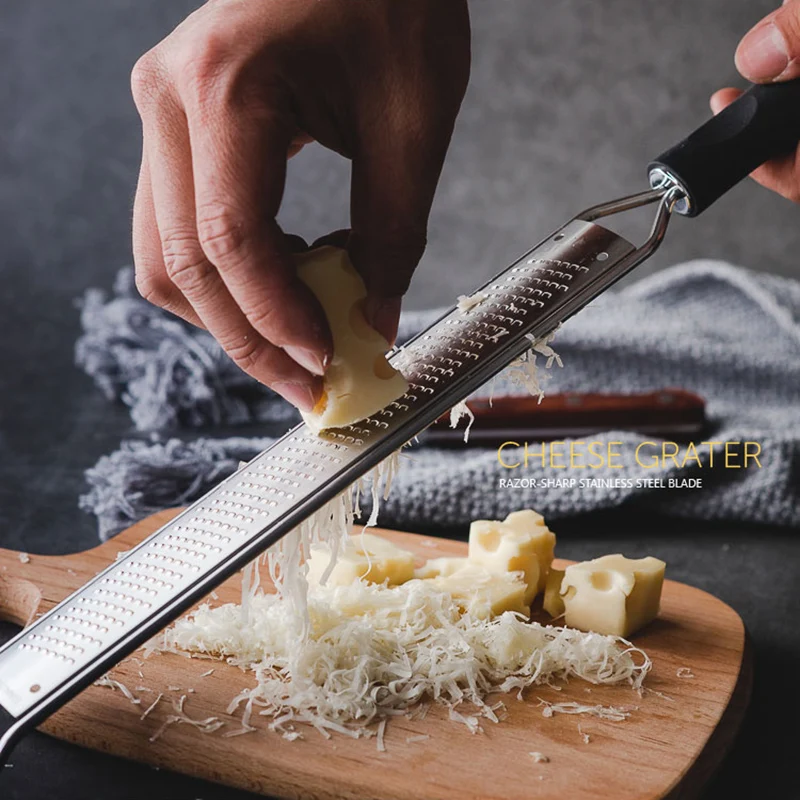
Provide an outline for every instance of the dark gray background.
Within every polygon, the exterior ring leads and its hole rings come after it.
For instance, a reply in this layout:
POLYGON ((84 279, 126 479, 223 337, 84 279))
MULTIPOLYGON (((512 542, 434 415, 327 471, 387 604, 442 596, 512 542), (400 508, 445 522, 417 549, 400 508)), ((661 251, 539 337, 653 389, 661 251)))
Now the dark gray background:
MULTIPOLYGON (((133 62, 197 4, 184 0, 4 0, 0 6, 0 468, 0 545, 36 552, 64 552, 87 548, 95 542, 94 522, 75 508, 85 470, 130 432, 126 411, 108 406, 72 364, 72 348, 79 329, 73 299, 89 286, 108 286, 117 267, 130 263, 130 211, 140 151, 139 125, 129 96, 128 75, 133 62)), ((668 3, 615 0, 472 0, 474 72, 433 213, 429 249, 409 294, 409 305, 420 308, 446 302, 480 282, 585 205, 643 188, 646 161, 707 118, 707 98, 716 87, 737 82, 732 57, 738 38, 774 4, 761 0, 674 0, 668 3)), ((791 760, 796 758, 795 677, 800 666, 798 532, 695 525, 619 515, 560 523, 560 554, 577 558, 620 549, 631 555, 653 552, 668 561, 670 576, 710 590, 740 611, 754 637, 757 675, 754 703, 742 740, 707 797, 800 796, 791 760)), ((130 798, 239 798, 245 795, 85 752, 36 734, 22 742, 0 780, 0 796, 16 800, 130 798)), ((799 275, 800 210, 747 182, 696 221, 677 220, 661 252, 635 276, 696 256, 723 258, 756 269, 799 275)), ((348 164, 312 146, 293 162, 281 221, 286 229, 312 238, 346 224, 348 164)))

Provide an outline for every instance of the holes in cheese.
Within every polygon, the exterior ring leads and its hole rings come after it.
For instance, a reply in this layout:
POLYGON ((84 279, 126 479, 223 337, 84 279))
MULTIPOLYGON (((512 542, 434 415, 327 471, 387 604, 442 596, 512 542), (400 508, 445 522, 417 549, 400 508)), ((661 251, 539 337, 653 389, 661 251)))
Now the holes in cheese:
POLYGON ((313 410, 302 415, 307 425, 315 431, 352 424, 370 416, 405 393, 409 385, 401 374, 388 363, 385 354, 390 349, 389 342, 367 323, 364 313, 364 304, 367 293, 363 280, 350 262, 346 250, 328 246, 294 255, 298 276, 310 289, 320 302, 330 326, 333 340, 333 357, 324 377, 322 398, 313 410))
POLYGON ((469 561, 494 573, 523 572, 526 585, 525 602, 529 605, 540 591, 544 590, 548 572, 553 559, 555 536, 547 527, 542 516, 533 510, 528 509, 510 513, 504 521, 477 520, 471 523, 469 537, 469 561))
MULTIPOLYGON (((658 613, 666 563, 653 557, 630 560, 619 553, 568 566, 565 571, 560 588, 560 597, 564 605, 565 621, 568 626, 597 633, 627 637, 655 618, 658 613)), ((556 602, 551 596, 552 605, 556 602)))
POLYGON ((350 537, 338 551, 335 563, 329 572, 332 553, 330 545, 326 543, 313 544, 310 549, 307 578, 309 584, 320 585, 324 576, 326 585, 347 586, 360 579, 373 583, 395 585, 401 584, 414 577, 414 558, 411 553, 400 548, 384 538, 368 533, 362 533, 350 537))

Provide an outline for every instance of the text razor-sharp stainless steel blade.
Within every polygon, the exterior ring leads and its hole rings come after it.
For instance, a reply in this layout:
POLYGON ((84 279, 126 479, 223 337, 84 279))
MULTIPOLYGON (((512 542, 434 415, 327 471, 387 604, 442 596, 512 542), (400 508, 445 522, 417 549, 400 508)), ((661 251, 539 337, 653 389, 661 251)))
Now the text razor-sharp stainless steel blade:
MULTIPOLYGON (((759 164, 786 147, 786 136, 777 141, 769 117, 785 110, 774 87, 758 87, 650 166, 652 190, 588 209, 562 227, 479 290, 486 298, 467 312, 455 308, 390 357, 411 384, 406 394, 367 420, 317 436, 301 424, 0 648, 0 763, 18 736, 44 719, 234 573, 525 352, 533 340, 545 336, 649 256, 662 241, 672 210, 692 216, 759 164), (658 204, 650 237, 639 248, 597 223, 597 219, 652 203, 658 204), (708 169, 713 154, 723 144, 734 173, 708 169), (758 122, 757 159, 746 134, 758 122), (745 159, 730 143, 736 139, 751 151, 745 159), (687 143, 698 152, 686 159, 687 143)), ((796 123, 794 143, 800 134, 799 81, 792 84, 796 123)))

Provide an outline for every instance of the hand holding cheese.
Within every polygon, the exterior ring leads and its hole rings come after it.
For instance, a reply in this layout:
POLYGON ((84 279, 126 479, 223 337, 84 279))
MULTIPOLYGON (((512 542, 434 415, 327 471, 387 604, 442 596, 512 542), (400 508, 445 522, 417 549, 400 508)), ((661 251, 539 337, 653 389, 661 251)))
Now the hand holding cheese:
POLYGON ((209 332, 242 369, 306 411, 314 407, 330 354, 330 336, 320 307, 294 273, 289 243, 276 219, 282 201, 289 158, 313 141, 351 160, 349 251, 369 289, 367 311, 370 322, 391 340, 396 333, 401 300, 425 247, 428 216, 469 73, 470 33, 467 0, 382 0, 327 2, 316 0, 223 0, 204 3, 136 63, 131 77, 132 95, 142 120, 145 143, 133 214, 133 244, 137 287, 145 298, 209 332))
POLYGON ((568 566, 565 571, 560 591, 565 609, 565 621, 567 626, 599 633, 627 637, 655 618, 658 613, 666 563, 656 558, 629 559, 619 554, 615 554, 568 566))
POLYGON ((385 354, 389 349, 388 341, 366 322, 364 307, 367 293, 363 280, 352 265, 345 250, 327 245, 295 256, 298 276, 311 290, 322 306, 330 326, 333 339, 333 356, 323 380, 323 394, 312 411, 301 411, 306 424, 314 430, 343 426, 365 419, 402 395, 408 387, 406 379, 388 363, 385 354))

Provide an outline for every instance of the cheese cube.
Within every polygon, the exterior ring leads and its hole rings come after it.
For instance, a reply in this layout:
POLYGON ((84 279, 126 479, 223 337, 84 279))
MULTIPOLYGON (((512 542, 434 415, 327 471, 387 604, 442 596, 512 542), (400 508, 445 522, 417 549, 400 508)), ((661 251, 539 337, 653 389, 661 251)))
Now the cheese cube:
POLYGON ((627 637, 656 617, 658 613, 666 563, 656 558, 628 559, 619 553, 568 566, 565 571, 561 587, 561 595, 564 600, 566 625, 586 631, 627 637))
POLYGON ((415 570, 414 577, 420 579, 428 579, 442 576, 447 577, 467 567, 470 563, 466 557, 441 557, 439 558, 429 559, 423 566, 415 570))
POLYGON ((485 619, 497 616, 507 611, 515 611, 529 618, 530 612, 529 604, 524 600, 527 586, 521 573, 493 574, 476 565, 469 565, 449 575, 434 578, 430 580, 436 588, 451 595, 454 601, 462 611, 481 619, 485 619))
MULTIPOLYGON (((413 554, 396 546, 391 542, 374 534, 362 533, 350 537, 344 546, 340 546, 335 565, 325 581, 325 585, 336 586, 348 585, 360 579, 377 584, 386 582, 390 585, 402 584, 414 577, 414 558, 413 554)), ((311 584, 319 584, 331 561, 331 546, 325 542, 311 545, 308 561, 307 581, 311 584)))
POLYGON ((315 409, 301 414, 307 425, 317 432, 326 428, 346 426, 369 417, 405 393, 409 385, 404 377, 388 363, 385 353, 391 348, 386 339, 367 323, 364 313, 364 304, 367 294, 363 280, 351 263, 345 249, 325 246, 294 256, 298 277, 309 287, 319 301, 330 325, 333 341, 333 357, 323 379, 323 394, 315 409))
POLYGON ((523 571, 527 585, 525 602, 529 605, 539 592, 544 590, 547 574, 553 559, 555 536, 547 527, 542 516, 532 510, 523 510, 509 514, 504 521, 477 520, 471 524, 469 536, 469 561, 494 573, 523 571))
POLYGON ((543 609, 552 617, 559 617, 564 614, 565 610, 564 602, 561 596, 561 587, 565 571, 556 569, 551 567, 548 573, 544 592, 543 605, 543 609))

